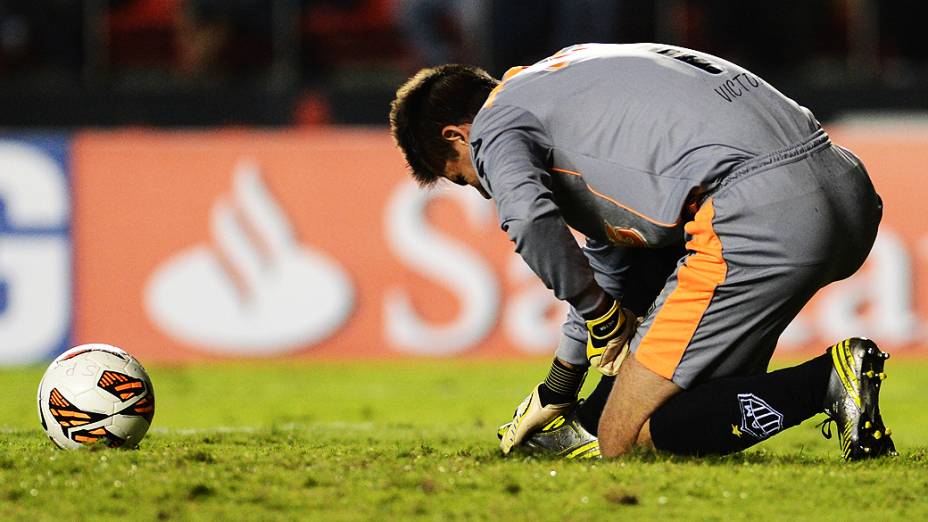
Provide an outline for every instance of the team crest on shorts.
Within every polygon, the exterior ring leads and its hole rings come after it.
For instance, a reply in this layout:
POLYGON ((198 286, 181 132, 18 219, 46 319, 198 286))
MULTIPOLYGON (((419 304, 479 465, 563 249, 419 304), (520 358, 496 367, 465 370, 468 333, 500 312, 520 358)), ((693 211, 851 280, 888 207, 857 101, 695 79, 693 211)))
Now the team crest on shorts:
POLYGON ((783 415, 757 396, 750 393, 738 395, 742 417, 740 431, 750 435, 758 439, 764 439, 782 430, 783 428, 783 415))

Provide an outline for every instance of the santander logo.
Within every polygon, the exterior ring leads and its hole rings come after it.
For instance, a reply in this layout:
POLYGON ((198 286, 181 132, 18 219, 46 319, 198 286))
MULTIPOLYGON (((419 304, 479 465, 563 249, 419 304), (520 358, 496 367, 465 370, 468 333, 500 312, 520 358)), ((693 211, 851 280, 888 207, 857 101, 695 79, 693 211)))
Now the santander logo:
POLYGON ((146 287, 145 304, 148 315, 156 325, 171 337, 214 353, 232 355, 264 356, 289 353, 305 348, 329 336, 344 324, 354 308, 354 288, 348 276, 331 257, 298 242, 286 214, 262 181, 259 166, 251 160, 241 160, 234 170, 231 195, 219 198, 213 205, 210 225, 211 243, 197 245, 166 260, 153 274, 146 287))

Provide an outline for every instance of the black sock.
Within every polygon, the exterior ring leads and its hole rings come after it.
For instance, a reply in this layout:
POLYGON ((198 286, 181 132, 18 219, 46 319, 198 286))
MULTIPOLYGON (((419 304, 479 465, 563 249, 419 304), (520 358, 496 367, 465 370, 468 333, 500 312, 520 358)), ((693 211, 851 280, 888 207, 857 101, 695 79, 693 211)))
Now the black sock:
POLYGON ((696 455, 722 455, 743 450, 785 429, 796 425, 822 411, 825 393, 832 366, 831 354, 824 354, 798 366, 754 376, 718 379, 681 392, 672 397, 651 416, 650 429, 652 440, 657 449, 677 454, 696 455))
POLYGON ((596 435, 600 418, 606 402, 615 381, 615 376, 602 376, 594 391, 587 397, 577 412, 578 422, 591 434, 596 435))
POLYGON ((586 368, 572 368, 563 364, 559 359, 555 358, 544 383, 539 387, 539 397, 543 406, 550 404, 563 404, 573 402, 577 397, 586 375, 586 368))

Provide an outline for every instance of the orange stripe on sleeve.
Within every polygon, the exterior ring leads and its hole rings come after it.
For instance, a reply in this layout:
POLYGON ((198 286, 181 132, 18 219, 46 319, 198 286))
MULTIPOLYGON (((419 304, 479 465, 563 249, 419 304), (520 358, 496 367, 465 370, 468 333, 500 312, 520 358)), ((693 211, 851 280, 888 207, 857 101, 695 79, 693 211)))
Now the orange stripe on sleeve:
POLYGON ((644 366, 667 379, 671 379, 715 292, 716 287, 724 281, 727 271, 727 266, 722 256, 722 245, 712 226, 714 215, 713 201, 709 199, 701 207, 692 221, 685 224, 685 231, 693 237, 686 245, 686 249, 693 252, 679 269, 677 285, 665 301, 638 347, 635 357, 644 366))

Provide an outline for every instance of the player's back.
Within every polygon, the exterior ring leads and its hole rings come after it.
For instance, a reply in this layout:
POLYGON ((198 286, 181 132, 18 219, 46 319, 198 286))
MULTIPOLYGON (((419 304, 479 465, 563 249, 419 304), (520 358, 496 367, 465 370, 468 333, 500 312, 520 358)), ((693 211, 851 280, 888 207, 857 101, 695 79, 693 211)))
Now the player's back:
POLYGON ((557 171, 579 174, 590 188, 660 223, 678 223, 681 208, 694 187, 707 187, 742 162, 806 139, 820 128, 812 114, 745 69, 717 57, 683 48, 657 44, 585 44, 568 48, 532 66, 511 70, 476 118, 474 126, 479 136, 487 139, 526 118, 535 119, 550 149, 550 167, 557 171))

